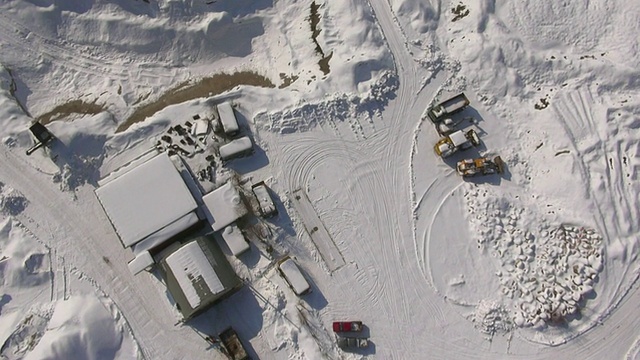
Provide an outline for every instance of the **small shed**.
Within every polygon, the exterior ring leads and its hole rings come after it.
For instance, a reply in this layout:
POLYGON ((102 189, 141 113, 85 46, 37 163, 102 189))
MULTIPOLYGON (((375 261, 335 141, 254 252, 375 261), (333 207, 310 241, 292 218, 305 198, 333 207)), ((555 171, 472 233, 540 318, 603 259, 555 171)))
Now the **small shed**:
POLYGON ((217 106, 220 122, 224 131, 227 136, 233 137, 239 133, 239 126, 232 105, 228 102, 223 102, 217 106))
POLYGON ((37 142, 33 146, 26 151, 26 154, 29 155, 41 147, 46 145, 54 139, 53 135, 42 123, 36 122, 31 125, 29 129, 35 138, 37 142))
POLYGON ((253 144, 251 140, 247 135, 238 139, 236 139, 226 144, 221 146, 219 149, 220 158, 224 161, 239 157, 250 155, 253 151, 253 144))
POLYGON ((248 211, 241 197, 239 192, 230 181, 221 186, 203 197, 203 209, 206 217, 214 231, 218 231, 229 225, 241 217, 248 213, 248 211))
POLYGON ((237 256, 245 252, 250 249, 249 243, 247 241, 238 226, 234 224, 232 224, 224 228, 222 232, 222 237, 234 256, 237 256))

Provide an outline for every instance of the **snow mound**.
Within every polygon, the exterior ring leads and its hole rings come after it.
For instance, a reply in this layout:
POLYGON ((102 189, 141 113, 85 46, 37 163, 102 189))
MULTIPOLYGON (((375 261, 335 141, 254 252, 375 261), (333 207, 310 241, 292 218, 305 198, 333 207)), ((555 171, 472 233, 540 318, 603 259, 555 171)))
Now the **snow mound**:
POLYGON ((52 304, 46 304, 42 305, 38 305, 29 309, 25 309, 25 315, 8 338, 4 342, 0 350, 0 354, 3 358, 10 359, 21 359, 27 355, 36 348, 45 333, 53 312, 53 308, 52 304))
POLYGON ((331 124, 349 122, 352 129, 355 133, 359 133, 359 127, 354 117, 362 116, 367 121, 372 122, 374 117, 380 114, 390 100, 394 98, 399 85, 397 76, 390 72, 385 72, 371 87, 368 92, 356 95, 352 94, 336 94, 323 101, 315 103, 309 103, 301 106, 272 113, 259 113, 254 119, 258 128, 280 134, 308 131, 326 123, 331 124))
MULTIPOLYGON (((38 343, 25 359, 68 359, 72 358, 95 359, 113 359, 118 357, 123 340, 123 329, 117 327, 111 314, 95 296, 73 296, 67 300, 56 302, 52 315, 38 343)), ((125 358, 134 354, 120 354, 125 358)))
POLYGON ((0 213, 5 215, 14 216, 20 214, 27 206, 29 202, 20 192, 8 186, 6 186, 0 181, 0 213))
POLYGON ((20 222, 7 218, 0 222, 0 295, 0 359, 127 359, 136 358, 139 351, 137 344, 132 337, 127 323, 113 303, 108 298, 91 293, 68 296, 70 285, 64 267, 59 268, 64 259, 56 258, 53 251, 37 241, 20 222))
POLYGON ((519 328, 533 327, 538 330, 576 320, 587 325, 594 319, 582 318, 581 312, 596 295, 594 288, 604 267, 604 250, 602 237, 593 229, 582 226, 564 224, 553 226, 538 216, 530 209, 526 210, 503 198, 494 198, 482 196, 481 191, 476 185, 465 190, 470 226, 474 231, 480 255, 491 256, 496 267, 495 274, 500 280, 501 303, 506 304, 512 323, 519 328))

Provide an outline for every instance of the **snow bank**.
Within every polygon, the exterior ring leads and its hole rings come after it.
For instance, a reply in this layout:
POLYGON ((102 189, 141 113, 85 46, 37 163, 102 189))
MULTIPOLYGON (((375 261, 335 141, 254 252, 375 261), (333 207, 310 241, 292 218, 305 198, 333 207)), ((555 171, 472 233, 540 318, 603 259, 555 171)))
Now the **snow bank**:
POLYGON ((56 267, 65 260, 56 258, 52 251, 32 237, 23 225, 17 221, 6 217, 0 224, 0 278, 2 282, 0 286, 0 330, 2 346, 0 356, 9 359, 64 359, 73 358, 96 359, 129 359, 137 357, 138 347, 118 309, 108 298, 90 293, 79 293, 64 299, 72 284, 66 283, 68 274, 60 273, 56 267))
POLYGON ((67 300, 56 302, 43 336, 25 359, 57 359, 68 358, 101 359, 131 358, 135 356, 135 350, 125 340, 122 327, 116 325, 111 312, 106 309, 99 299, 94 296, 73 296, 67 300))

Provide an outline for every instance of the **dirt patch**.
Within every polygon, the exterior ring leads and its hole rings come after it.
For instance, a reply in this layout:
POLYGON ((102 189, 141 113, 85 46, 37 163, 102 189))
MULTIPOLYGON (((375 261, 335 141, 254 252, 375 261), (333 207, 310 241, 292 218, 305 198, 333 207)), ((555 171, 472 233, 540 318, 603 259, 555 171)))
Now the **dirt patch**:
POLYGON ((539 102, 533 105, 536 110, 541 110, 546 109, 549 105, 550 104, 548 98, 540 98, 539 102))
POLYGON ((326 75, 330 72, 329 61, 331 60, 333 53, 331 52, 330 54, 322 58, 318 63, 322 72, 326 75))
POLYGON ((203 97, 208 97, 219 94, 232 89, 239 85, 246 85, 259 87, 274 88, 275 86, 269 79, 259 74, 248 71, 243 71, 232 74, 223 73, 204 78, 193 84, 182 84, 164 94, 155 102, 142 106, 134 111, 132 115, 116 129, 116 133, 124 131, 134 124, 143 120, 170 105, 179 103, 203 97))
POLYGON ((320 33, 321 30, 318 27, 320 21, 320 17, 318 11, 320 7, 315 1, 311 3, 310 16, 310 23, 312 34, 312 39, 316 46, 315 50, 321 57, 318 64, 322 72, 326 75, 330 72, 329 61, 332 56, 332 51, 329 55, 325 56, 325 54, 318 42, 317 37, 320 33))
POLYGON ((469 11, 464 4, 461 3, 452 9, 452 13, 456 16, 451 20, 454 22, 459 20, 469 15, 469 11))
POLYGON ((81 100, 73 100, 64 104, 56 106, 55 108, 48 112, 37 117, 37 119, 41 124, 45 125, 51 122, 62 118, 71 114, 75 114, 94 115, 105 111, 104 107, 95 103, 88 103, 81 100))
POLYGON ((31 116, 29 112, 28 112, 26 108, 15 95, 15 94, 17 90, 17 85, 14 77, 11 70, 7 68, 5 68, 11 80, 10 84, 9 85, 9 90, 10 94, 18 105, 27 116, 31 116))
POLYGON ((279 74, 282 81, 282 84, 277 88, 281 89, 285 88, 289 86, 293 83, 298 80, 299 77, 296 75, 286 75, 285 73, 281 73, 279 74))

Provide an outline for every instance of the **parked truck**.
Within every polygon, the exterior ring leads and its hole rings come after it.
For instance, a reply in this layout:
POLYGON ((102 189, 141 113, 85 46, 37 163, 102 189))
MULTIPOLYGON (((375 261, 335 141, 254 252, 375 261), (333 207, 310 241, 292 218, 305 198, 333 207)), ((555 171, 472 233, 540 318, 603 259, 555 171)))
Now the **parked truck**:
POLYGON ((461 111, 467 107, 471 103, 463 92, 457 95, 434 106, 429 108, 427 111, 427 114, 431 121, 436 124, 442 121, 446 118, 456 113, 461 111))
POLYGON ((448 157, 460 150, 465 150, 480 144, 480 140, 476 132, 472 129, 465 132, 461 130, 456 131, 442 138, 435 144, 434 149, 437 154, 443 158, 448 157))
POLYGON ((333 322, 332 327, 333 327, 333 331, 337 333, 342 332, 358 332, 362 331, 363 325, 361 321, 335 321, 337 322, 333 322))
POLYGON ((239 338, 237 334, 234 329, 230 327, 219 334, 220 341, 228 357, 232 360, 248 360, 249 357, 239 338))
POLYGON ((342 349, 357 348, 362 348, 367 347, 369 343, 367 338, 345 337, 339 337, 338 336, 337 341, 338 346, 342 349))

